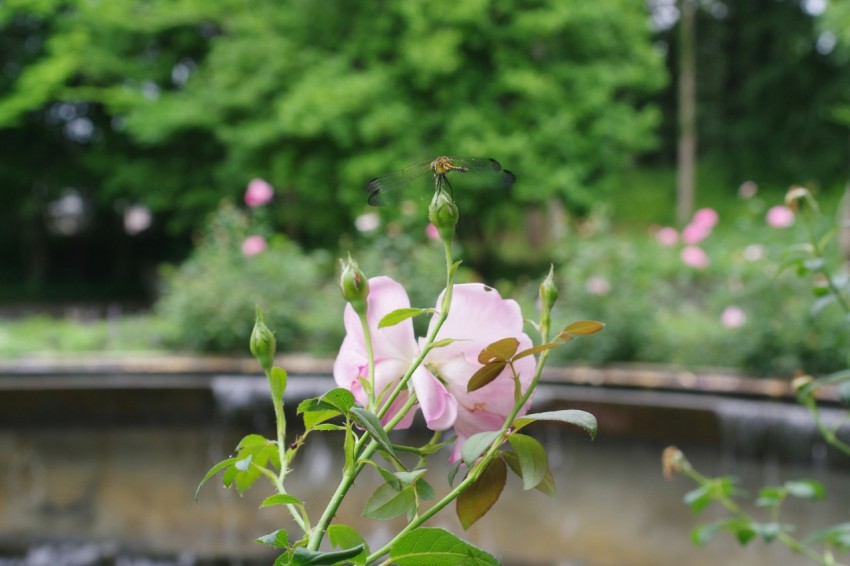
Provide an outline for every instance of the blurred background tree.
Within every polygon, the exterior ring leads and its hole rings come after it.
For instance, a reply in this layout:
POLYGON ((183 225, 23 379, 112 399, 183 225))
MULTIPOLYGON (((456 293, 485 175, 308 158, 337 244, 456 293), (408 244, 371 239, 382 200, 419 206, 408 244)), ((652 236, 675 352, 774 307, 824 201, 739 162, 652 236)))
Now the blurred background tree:
POLYGON ((666 83, 662 57, 653 47, 644 7, 629 0, 615 0, 590 5, 580 0, 370 3, 328 2, 157 1, 117 0, 104 3, 41 0, 0 6, 4 74, 0 86, 0 143, 6 148, 0 181, 11 198, 4 210, 4 247, 22 250, 2 271, 42 282, 65 264, 44 225, 45 206, 73 187, 94 210, 84 246, 92 258, 122 238, 114 207, 141 201, 158 217, 159 243, 181 254, 180 243, 225 196, 237 196, 251 177, 265 177, 279 190, 276 225, 309 247, 334 247, 365 207, 365 179, 441 153, 498 158, 523 178, 510 199, 479 194, 459 194, 462 210, 476 210, 479 238, 521 218, 522 205, 558 199, 579 210, 589 208, 605 181, 642 151, 651 150, 660 114, 651 97, 666 83))
MULTIPOLYGON (((475 211, 476 220, 461 227, 470 263, 487 271, 534 255, 520 251, 508 258, 495 247, 500 233, 520 234, 535 217, 545 227, 547 214, 564 208, 581 217, 597 205, 619 200, 648 219, 659 215, 631 200, 636 191, 620 176, 633 165, 672 171, 675 161, 677 29, 676 1, 501 0, 392 2, 191 0, 19 0, 0 4, 0 145, 3 149, 0 181, 6 204, 0 211, 0 298, 76 295, 149 298, 157 264, 187 257, 192 236, 224 197, 238 198, 250 178, 263 176, 278 189, 272 224, 308 249, 335 248, 355 232, 351 221, 365 210, 364 183, 367 178, 440 154, 495 157, 520 177, 509 198, 468 191, 457 195, 462 210, 475 211), (136 236, 127 235, 120 216, 138 202, 154 211, 153 226, 136 236), (81 219, 73 226, 57 222, 63 204, 81 219)), ((846 173, 847 129, 836 119, 850 89, 850 60, 836 45, 846 33, 839 3, 810 0, 701 0, 697 12, 697 111, 700 157, 732 192, 748 178, 783 190, 791 182, 815 180, 827 184, 846 173)), ((657 188, 665 207, 673 200, 674 183, 657 188)))

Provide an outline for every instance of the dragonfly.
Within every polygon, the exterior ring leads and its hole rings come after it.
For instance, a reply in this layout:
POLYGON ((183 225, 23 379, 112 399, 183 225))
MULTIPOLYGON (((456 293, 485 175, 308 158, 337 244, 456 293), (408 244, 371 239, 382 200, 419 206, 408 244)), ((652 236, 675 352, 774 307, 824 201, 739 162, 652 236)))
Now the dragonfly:
POLYGON ((425 196, 424 187, 432 182, 438 192, 446 186, 451 191, 452 187, 449 181, 449 175, 454 179, 462 179, 462 186, 489 189, 509 188, 516 179, 512 172, 503 169, 497 160, 489 158, 458 158, 446 156, 441 156, 436 158, 411 165, 403 169, 372 178, 367 182, 366 189, 369 195, 368 204, 375 206, 382 206, 388 204, 396 204, 406 198, 416 197, 416 190, 422 190, 421 196, 425 196))

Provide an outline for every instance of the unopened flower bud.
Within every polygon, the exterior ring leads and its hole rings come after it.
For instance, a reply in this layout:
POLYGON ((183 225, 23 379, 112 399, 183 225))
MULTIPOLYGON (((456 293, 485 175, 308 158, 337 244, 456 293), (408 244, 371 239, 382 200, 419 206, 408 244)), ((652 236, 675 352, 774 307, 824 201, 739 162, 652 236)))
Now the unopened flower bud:
POLYGON ((541 302, 541 307, 543 311, 551 311, 558 298, 559 292, 557 287, 554 282, 554 267, 550 265, 550 270, 546 278, 541 283, 539 289, 539 294, 541 302))
POLYGON ((350 256, 345 260, 340 260, 342 271, 339 281, 340 288, 344 299, 351 304, 355 311, 361 315, 365 314, 367 306, 367 299, 369 292, 369 281, 360 269, 355 261, 350 256))
POLYGON ((250 350, 253 356, 257 359, 261 366, 267 373, 271 371, 273 365, 276 348, 276 341, 273 333, 264 323, 261 310, 257 307, 255 324, 250 339, 250 350))
POLYGON ((440 237, 445 242, 449 242, 453 239, 459 216, 458 207, 446 190, 438 190, 435 194, 431 202, 429 209, 429 220, 435 226, 440 237))

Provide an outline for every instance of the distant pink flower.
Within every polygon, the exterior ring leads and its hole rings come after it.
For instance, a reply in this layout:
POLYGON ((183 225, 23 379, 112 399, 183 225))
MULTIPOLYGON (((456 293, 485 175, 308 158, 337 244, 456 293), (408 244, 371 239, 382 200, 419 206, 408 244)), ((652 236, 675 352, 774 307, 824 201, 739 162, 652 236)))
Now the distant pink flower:
POLYGON ((585 282, 585 289, 589 294, 599 296, 604 296, 610 293, 611 289, 611 285, 606 278, 599 276, 592 276, 585 282))
POLYGON ((692 223, 687 225, 682 231, 682 239, 685 244, 691 245, 699 243, 710 235, 711 231, 711 227, 696 223, 696 218, 692 223))
POLYGON ((681 258, 684 263, 698 269, 703 269, 709 266, 710 262, 709 258, 703 250, 696 246, 690 245, 683 248, 681 254, 681 258))
POLYGON ((719 220, 719 215, 713 208, 701 208, 694 213, 692 221, 692 224, 705 227, 710 231, 714 227, 716 226, 719 220))
POLYGON ((258 255, 264 251, 267 247, 267 241, 261 236, 257 235, 253 235, 244 240, 241 248, 242 254, 247 257, 258 255))
POLYGON ((677 231, 671 227, 663 227, 658 230, 655 236, 658 243, 663 246, 668 247, 675 246, 678 242, 679 236, 677 231))
POLYGON ((791 226, 794 222, 794 214, 792 210, 786 206, 782 205, 778 205, 770 208, 766 214, 766 220, 769 226, 779 229, 791 226))
POLYGON ((439 232, 436 227, 433 223, 429 223, 426 227, 425 232, 427 238, 431 240, 440 240, 439 232))
POLYGON ((272 199, 274 191, 271 185, 263 179, 255 178, 250 181, 244 195, 244 202, 250 207, 257 207, 266 204, 272 199))
POLYGON ((739 307, 733 305, 725 308, 720 317, 721 323, 724 327, 732 329, 733 328, 738 328, 744 325, 747 319, 745 312, 739 307))

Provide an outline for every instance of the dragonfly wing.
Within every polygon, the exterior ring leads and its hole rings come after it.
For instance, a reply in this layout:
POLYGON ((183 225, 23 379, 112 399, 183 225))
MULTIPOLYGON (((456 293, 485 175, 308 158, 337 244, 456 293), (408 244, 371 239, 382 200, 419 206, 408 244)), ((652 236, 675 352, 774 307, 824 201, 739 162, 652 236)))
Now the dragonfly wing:
POLYGON ((396 171, 370 179, 367 183, 366 190, 369 195, 368 204, 375 206, 380 206, 401 201, 413 188, 424 184, 424 180, 431 178, 430 166, 431 160, 418 163, 401 170, 396 171))
POLYGON ((459 185, 474 188, 487 189, 508 188, 515 182, 516 178, 511 172, 503 169, 497 160, 487 158, 452 158, 452 163, 467 171, 451 171, 447 174, 452 176, 452 182, 457 181, 459 185))

